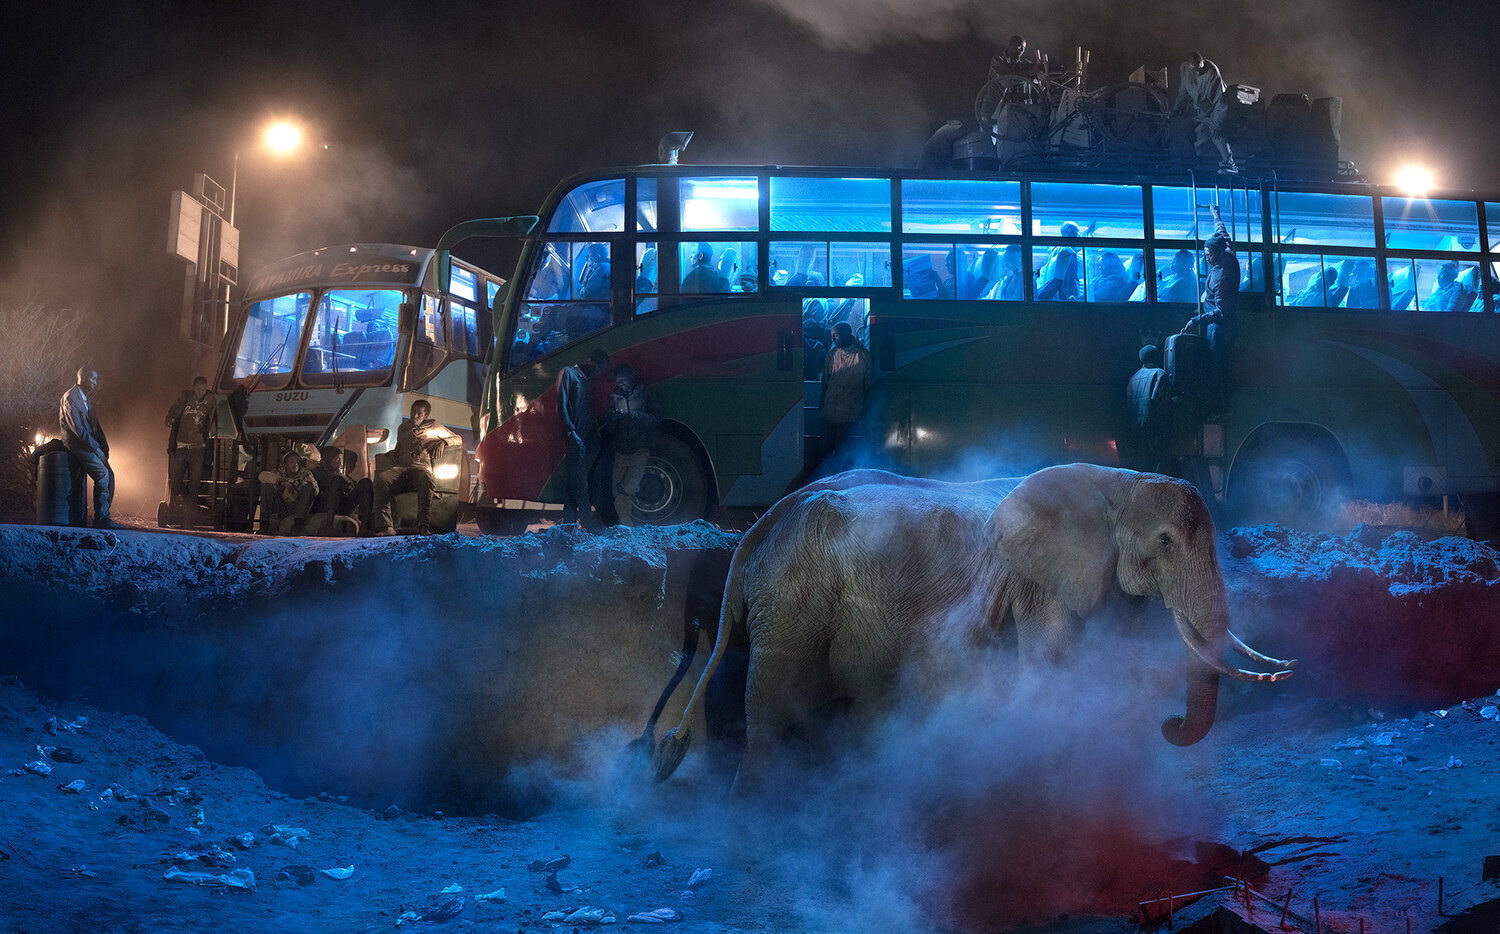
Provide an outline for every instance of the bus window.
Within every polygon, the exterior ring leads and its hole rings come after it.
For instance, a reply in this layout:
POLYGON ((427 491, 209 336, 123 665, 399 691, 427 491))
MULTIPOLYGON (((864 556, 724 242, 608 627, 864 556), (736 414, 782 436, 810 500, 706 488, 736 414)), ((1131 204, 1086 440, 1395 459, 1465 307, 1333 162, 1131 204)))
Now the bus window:
POLYGON ((685 177, 679 180, 681 205, 681 230, 687 232, 728 230, 757 230, 759 226, 759 187, 755 177, 721 177, 685 177))
POLYGON ((770 226, 772 231, 834 231, 864 233, 892 231, 891 187, 888 179, 860 178, 772 177, 770 181, 770 226))
POLYGON ((485 307, 488 309, 494 309, 496 299, 501 287, 500 283, 494 280, 486 280, 486 298, 485 307))
POLYGON ((517 366, 578 340, 606 326, 610 320, 608 258, 607 244, 551 241, 541 244, 535 255, 524 302, 518 306, 517 324, 509 357, 511 366, 517 366), (586 284, 589 295, 603 281, 603 301, 582 301, 577 290, 586 284), (599 268, 601 249, 605 268, 599 268), (594 268, 588 268, 592 251, 594 268))
POLYGON ((1488 249, 1492 252, 1500 252, 1500 203, 1492 202, 1485 202, 1485 211, 1488 249))
POLYGON ((679 268, 686 270, 679 289, 682 294, 754 293, 758 287, 757 245, 755 241, 702 241, 679 244, 679 268))
POLYGON ((1464 252, 1477 252, 1479 248, 1477 209, 1474 202, 1415 198, 1383 197, 1382 202, 1386 247, 1390 249, 1434 250, 1464 252))
POLYGON ((830 265, 829 283, 836 287, 878 287, 887 288, 892 285, 890 247, 889 243, 851 242, 834 242, 829 244, 828 252, 830 265))
POLYGON ((352 378, 357 382, 380 382, 387 376, 393 362, 402 292, 394 289, 373 290, 331 289, 324 292, 319 302, 311 339, 302 372, 303 380, 310 385, 327 385, 352 378))
POLYGON ((1273 228, 1280 243, 1365 247, 1375 247, 1373 203, 1371 196, 1324 193, 1290 192, 1284 191, 1278 194, 1273 228))
POLYGON ((1388 291, 1391 310, 1415 310, 1416 284, 1412 259, 1398 259, 1392 256, 1387 263, 1388 291))
POLYGON ((1196 304, 1199 298, 1199 287, 1195 252, 1186 248, 1156 250, 1155 259, 1157 276, 1156 299, 1157 303, 1183 303, 1196 304))
POLYGON ((1012 181, 914 179, 901 182, 902 231, 909 233, 957 233, 1017 235, 1021 234, 1020 182, 1012 181))
POLYGON ((1032 232, 1036 235, 1087 236, 1139 239, 1144 237, 1144 221, 1142 191, 1140 186, 1073 183, 1051 183, 1033 182, 1031 186, 1032 198, 1032 232), (1065 231, 1070 224, 1076 232, 1065 231))
POLYGON ((633 289, 635 297, 637 314, 652 312, 659 306, 657 295, 659 291, 659 244, 652 242, 636 243, 636 260, 633 289))
POLYGON ((561 233, 584 233, 622 230, 624 219, 624 179, 611 179, 586 183, 573 189, 559 201, 547 228, 548 232, 561 233))
POLYGON ((478 315, 475 307, 465 303, 453 301, 449 305, 449 317, 452 329, 452 350, 459 355, 475 359, 481 359, 479 352, 480 343, 478 325, 478 315))
MULTIPOLYGON (((1142 251, 1113 248, 1087 248, 1085 252, 1085 265, 1088 270, 1085 300, 1091 302, 1113 302, 1144 301, 1144 260, 1142 251)), ((1019 248, 1017 248, 1017 262, 1019 262, 1019 248)))
POLYGON ((310 305, 311 293, 304 291, 255 302, 249 310, 236 355, 235 378, 289 374, 301 339, 305 319, 310 305))
POLYGON ((579 300, 608 302, 611 297, 611 269, 608 245, 601 242, 572 244, 572 267, 575 271, 573 297, 579 300))
POLYGON ((1478 264, 1436 259, 1418 259, 1413 261, 1399 260, 1404 267, 1409 261, 1415 266, 1414 307, 1421 311, 1469 311, 1482 309, 1482 303, 1477 302, 1478 264))
POLYGON ((1033 274, 1035 282, 1035 296, 1037 301, 1077 301, 1083 297, 1081 266, 1078 249, 1067 245, 1060 245, 1047 249, 1038 248, 1033 254, 1033 274))
MULTIPOLYGON (((1278 301, 1284 305, 1296 307, 1337 307, 1347 287, 1342 285, 1339 257, 1326 257, 1314 254, 1283 254, 1278 256, 1280 271, 1278 279, 1278 301)), ((1353 261, 1346 261, 1349 265, 1348 272, 1352 274, 1353 261)))
POLYGON ((779 241, 770 243, 771 285, 794 287, 825 287, 828 282, 828 246, 826 242, 790 241, 779 241))
POLYGON ((636 180, 636 222, 635 229, 640 232, 657 232, 657 179, 643 177, 636 180))
POLYGON ((475 273, 454 263, 451 268, 448 289, 449 293, 457 298, 470 302, 477 302, 478 290, 478 280, 475 273))
POLYGON ((908 244, 903 251, 903 295, 907 298, 917 300, 940 299, 952 299, 954 295, 953 280, 955 262, 953 245, 947 244, 908 244))

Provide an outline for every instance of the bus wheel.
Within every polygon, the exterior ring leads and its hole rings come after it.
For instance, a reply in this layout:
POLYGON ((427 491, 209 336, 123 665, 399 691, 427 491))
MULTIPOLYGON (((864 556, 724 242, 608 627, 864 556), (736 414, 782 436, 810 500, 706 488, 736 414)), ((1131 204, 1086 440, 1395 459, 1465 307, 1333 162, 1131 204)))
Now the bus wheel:
POLYGON ((707 473, 696 453, 685 443, 671 435, 652 435, 650 454, 640 487, 634 499, 633 518, 634 523, 663 526, 691 522, 704 516, 709 502, 707 473))
POLYGON ((1268 444, 1251 453, 1243 466, 1237 465, 1230 479, 1231 516, 1237 524, 1247 525, 1271 523, 1297 529, 1315 531, 1329 529, 1337 518, 1345 493, 1343 474, 1337 462, 1323 447, 1306 441, 1281 439, 1268 444))

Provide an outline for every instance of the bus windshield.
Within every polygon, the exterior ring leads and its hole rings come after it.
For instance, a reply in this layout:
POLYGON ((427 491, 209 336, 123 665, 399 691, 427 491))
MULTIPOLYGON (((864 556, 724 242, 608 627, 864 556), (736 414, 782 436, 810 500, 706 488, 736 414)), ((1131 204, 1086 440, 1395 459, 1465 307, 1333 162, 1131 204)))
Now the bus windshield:
POLYGON ((389 373, 394 359, 399 310, 404 294, 396 289, 365 290, 351 289, 331 289, 322 293, 314 320, 311 339, 302 370, 303 381, 310 385, 321 385, 353 379, 359 382, 383 380, 389 373))
POLYGON ((311 299, 311 292, 301 291, 255 302, 250 306, 236 355, 233 376, 237 378, 256 377, 269 378, 269 383, 284 385, 290 377, 311 299))

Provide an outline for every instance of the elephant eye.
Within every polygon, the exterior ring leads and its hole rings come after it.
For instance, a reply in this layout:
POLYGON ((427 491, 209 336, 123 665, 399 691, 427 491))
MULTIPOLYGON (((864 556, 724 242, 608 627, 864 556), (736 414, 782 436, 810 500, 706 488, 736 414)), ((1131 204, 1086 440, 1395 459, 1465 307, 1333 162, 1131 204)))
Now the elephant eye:
POLYGON ((1161 546, 1166 547, 1170 547, 1172 543, 1171 536, 1167 533, 1163 532, 1158 537, 1158 541, 1161 546))

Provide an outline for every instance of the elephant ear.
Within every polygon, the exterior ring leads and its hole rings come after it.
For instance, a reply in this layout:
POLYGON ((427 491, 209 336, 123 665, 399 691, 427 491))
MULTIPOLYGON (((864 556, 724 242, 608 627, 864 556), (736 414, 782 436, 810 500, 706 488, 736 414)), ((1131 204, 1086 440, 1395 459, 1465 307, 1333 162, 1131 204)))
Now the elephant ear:
POLYGON ((1117 510, 1102 468, 1071 465, 1046 469, 1030 476, 996 507, 989 521, 990 542, 1003 574, 1029 581, 1079 616, 1085 616, 1102 603, 1114 579, 1117 560, 1112 518, 1117 510))

